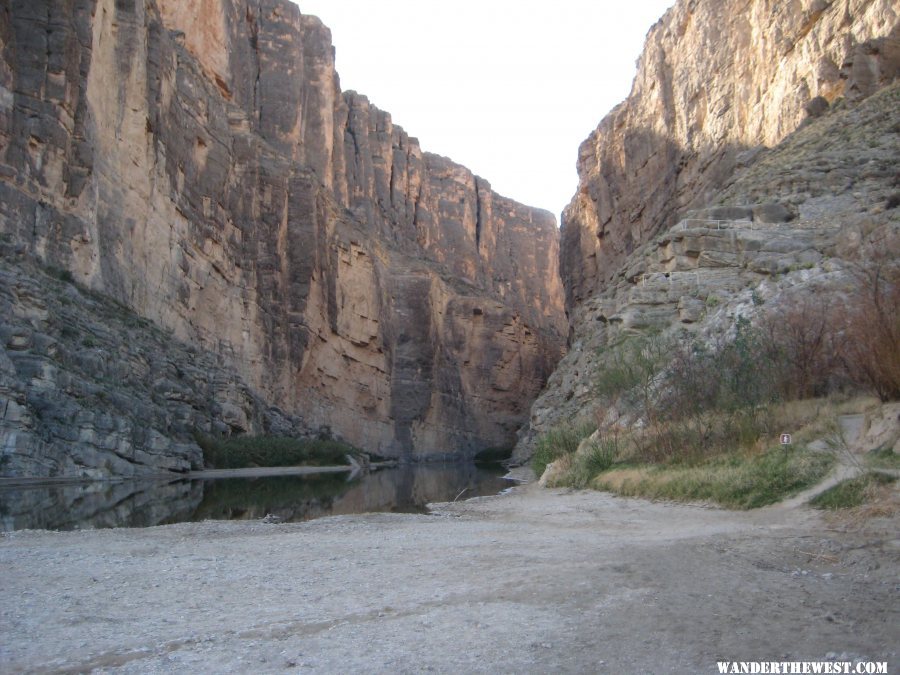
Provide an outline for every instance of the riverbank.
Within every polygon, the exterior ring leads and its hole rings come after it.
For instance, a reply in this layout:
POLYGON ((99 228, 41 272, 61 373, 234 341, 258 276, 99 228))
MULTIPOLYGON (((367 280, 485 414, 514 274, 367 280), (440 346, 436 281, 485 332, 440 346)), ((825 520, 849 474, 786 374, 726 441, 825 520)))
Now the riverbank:
POLYGON ((202 522, 149 528, 65 532, 23 531, 0 537, 0 627, 3 671, 264 672, 714 672, 716 660, 820 660, 840 654, 897 663, 900 536, 896 519, 874 519, 851 525, 808 509, 775 507, 742 513, 613 497, 603 493, 542 490, 531 484, 506 495, 443 505, 430 515, 384 514, 329 517, 304 523, 202 522))

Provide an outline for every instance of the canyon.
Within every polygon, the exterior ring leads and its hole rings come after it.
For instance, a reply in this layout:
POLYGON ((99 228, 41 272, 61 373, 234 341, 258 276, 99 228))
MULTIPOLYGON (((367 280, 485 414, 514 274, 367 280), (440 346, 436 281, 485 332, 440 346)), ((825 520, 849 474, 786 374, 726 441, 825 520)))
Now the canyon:
POLYGON ((57 3, 3 3, 0 13, 0 230, 4 255, 0 443, 3 475, 100 477, 196 468, 203 462, 193 434, 332 435, 381 456, 410 459, 471 457, 481 449, 511 447, 528 408, 564 351, 565 322, 555 217, 493 193, 488 182, 448 159, 429 153, 364 96, 340 90, 329 29, 285 0, 207 0, 190 4, 172 0, 81 0, 57 3))
MULTIPOLYGON (((372 452, 401 459, 470 458, 482 448, 513 446, 513 462, 527 463, 541 434, 586 420, 596 429, 611 412, 598 405, 597 371, 610 346, 634 337, 683 334, 711 344, 734 335, 738 324, 819 296, 842 304, 856 265, 879 255, 896 266, 900 227, 900 8, 894 0, 679 0, 650 31, 631 95, 605 118, 579 149, 579 186, 557 232, 553 216, 495 195, 487 182, 447 159, 429 154, 362 95, 339 89, 328 29, 284 0, 53 0, 0 2, 0 476, 105 478, 196 469, 203 461, 194 435, 338 436, 372 452)), ((312 510, 343 515, 289 523, 291 505, 238 506, 243 521, 171 523, 173 509, 216 519, 232 507, 175 474, 154 497, 137 482, 54 483, 0 503, 2 523, 35 523, 0 535, 2 664, 21 671, 183 672, 718 672, 717 663, 762 662, 783 669, 883 669, 897 658, 898 501, 896 483, 883 502, 829 512, 808 508, 809 491, 745 512, 530 483, 502 495, 465 500, 443 468, 429 467, 442 502, 424 514, 388 513, 397 496, 423 487, 410 471, 399 490, 380 472, 341 485, 340 497, 308 496, 312 510), (80 522, 94 531, 53 532, 80 522), (379 513, 353 515, 369 502, 379 513)), ((897 405, 877 403, 879 418, 845 414, 883 460, 900 451, 897 405)), ((838 417, 830 440, 846 442, 838 417)), ((513 472, 528 483, 533 469, 524 465, 513 472)))
POLYGON ((508 200, 463 166, 429 152, 362 94, 341 90, 328 27, 285 0, 75 0, 42 6, 14 3, 0 7, 0 307, 1 469, 4 475, 104 477, 196 469, 203 463, 196 434, 337 437, 370 452, 403 460, 468 458, 485 449, 512 448, 517 461, 526 461, 536 436, 562 421, 595 415, 591 381, 598 351, 625 335, 660 330, 723 334, 758 299, 775 306, 799 290, 838 288, 873 231, 896 231, 896 80, 900 70, 900 10, 891 0, 678 1, 649 32, 630 96, 603 119, 578 150, 579 185, 557 231, 552 214, 508 200))

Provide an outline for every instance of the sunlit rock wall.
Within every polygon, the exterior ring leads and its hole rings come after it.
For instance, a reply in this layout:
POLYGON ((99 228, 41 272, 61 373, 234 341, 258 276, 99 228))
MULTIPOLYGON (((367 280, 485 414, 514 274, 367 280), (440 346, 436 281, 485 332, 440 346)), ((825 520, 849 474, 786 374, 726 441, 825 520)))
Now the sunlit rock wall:
MULTIPOLYGON (((305 421, 310 431, 326 427, 344 439, 381 454, 404 457, 469 455, 485 447, 511 445, 533 399, 561 354, 565 321, 557 261, 557 232, 552 215, 493 194, 488 183, 452 161, 430 154, 362 96, 340 90, 328 28, 286 0, 61 0, 35 3, 15 2, 0 5, 0 230, 35 259, 71 271, 76 282, 112 297, 183 341, 218 356, 268 402, 305 421)), ((230 420, 232 433, 262 433, 252 421, 230 420)))

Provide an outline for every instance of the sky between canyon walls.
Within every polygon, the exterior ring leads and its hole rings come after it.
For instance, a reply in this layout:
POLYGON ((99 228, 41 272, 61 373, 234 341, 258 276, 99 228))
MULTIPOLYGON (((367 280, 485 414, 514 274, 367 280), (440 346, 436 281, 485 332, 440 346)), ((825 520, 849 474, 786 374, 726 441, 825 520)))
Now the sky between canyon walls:
POLYGON ((646 33, 675 0, 519 0, 454 0, 448 3, 420 0, 295 0, 303 13, 319 16, 332 31, 342 89, 364 93, 374 105, 391 113, 393 121, 419 140, 424 150, 447 156, 488 180, 497 192, 529 205, 546 209, 558 216, 577 188, 576 162, 578 147, 607 112, 628 95, 646 33))

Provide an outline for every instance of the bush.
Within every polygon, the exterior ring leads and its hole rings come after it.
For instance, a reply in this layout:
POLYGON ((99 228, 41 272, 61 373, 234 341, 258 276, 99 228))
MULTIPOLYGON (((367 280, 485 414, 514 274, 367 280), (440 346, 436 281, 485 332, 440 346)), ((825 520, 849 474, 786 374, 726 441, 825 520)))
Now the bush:
POLYGON ((837 307, 829 300, 834 294, 809 292, 788 297, 762 318, 761 325, 765 343, 765 356, 780 396, 787 400, 824 396, 852 385, 856 389, 875 394, 883 401, 900 399, 900 235, 882 237, 862 249, 861 260, 851 267, 852 286, 837 307))
POLYGON ((66 269, 53 266, 47 266, 46 269, 47 273, 54 278, 67 283, 74 283, 74 277, 71 271, 66 269))
POLYGON ((316 466, 342 466, 347 464, 346 454, 357 454, 356 449, 349 445, 333 440, 316 440, 279 437, 244 437, 217 438, 198 433, 194 437, 203 452, 205 466, 209 468, 237 468, 311 465, 316 466))
POLYGON ((672 365, 667 372, 659 404, 669 419, 679 419, 709 411, 738 411, 770 402, 778 397, 773 384, 773 372, 775 365, 768 356, 760 331, 752 326, 747 318, 739 317, 736 323, 734 337, 708 346, 693 339, 686 339, 671 350, 672 365))
POLYGON ((564 484, 577 488, 587 487, 596 476, 609 469, 617 458, 617 445, 614 440, 601 438, 588 443, 584 450, 575 454, 571 466, 562 480, 564 484))
POLYGON ((833 510, 857 507, 868 501, 877 489, 881 486, 887 485, 895 481, 895 477, 879 473, 870 473, 850 479, 845 480, 816 496, 809 504, 815 508, 833 510))
POLYGON ((610 468, 617 458, 618 452, 617 441, 606 438, 601 438, 591 442, 583 456, 583 462, 586 469, 594 476, 610 468))
POLYGON ((635 459, 645 462, 693 461, 753 444, 767 429, 767 404, 777 398, 770 367, 759 332, 745 319, 738 319, 733 337, 708 345, 691 336, 667 343, 664 351, 669 367, 648 378, 642 394, 633 398, 641 401, 638 411, 645 424, 643 433, 634 435, 635 459))
POLYGON ((843 352, 845 338, 837 329, 836 314, 829 295, 824 293, 789 296, 762 318, 761 327, 765 344, 765 355, 769 363, 773 384, 784 399, 799 399, 823 396, 838 388, 842 379, 842 367, 839 355, 843 352))
POLYGON ((599 354, 599 365, 595 374, 594 394, 603 402, 608 404, 621 403, 632 406, 639 406, 645 414, 650 410, 656 386, 661 376, 661 370, 668 361, 672 342, 657 335, 630 337, 599 354))
POLYGON ((900 236, 893 236, 873 244, 865 255, 865 262, 858 264, 853 271, 855 286, 847 301, 840 326, 844 336, 842 359, 848 378, 856 385, 875 394, 883 401, 900 400, 900 236))
POLYGON ((536 476, 540 477, 544 472, 548 464, 565 455, 575 453, 581 441, 595 431, 593 425, 587 424, 565 424, 554 428, 538 437, 532 458, 531 465, 536 476))

